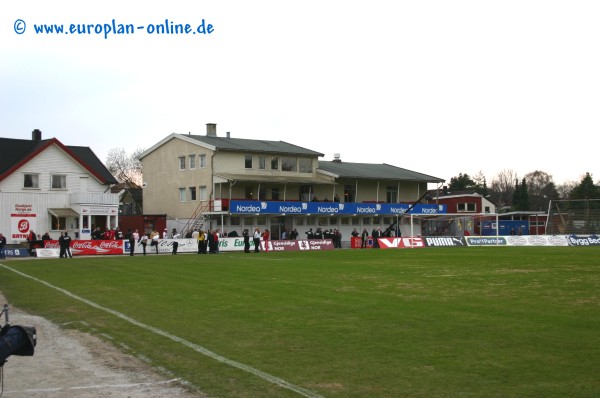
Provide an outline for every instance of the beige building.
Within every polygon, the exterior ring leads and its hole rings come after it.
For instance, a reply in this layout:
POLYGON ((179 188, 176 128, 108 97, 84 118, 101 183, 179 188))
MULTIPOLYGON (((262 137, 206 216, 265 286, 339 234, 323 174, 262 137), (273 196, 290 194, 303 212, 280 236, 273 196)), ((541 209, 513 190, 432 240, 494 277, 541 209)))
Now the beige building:
POLYGON ((277 237, 285 230, 297 228, 300 234, 309 228, 340 229, 346 241, 354 228, 372 228, 390 223, 394 218, 393 214, 370 214, 364 217, 358 214, 318 215, 305 213, 292 215, 281 212, 243 214, 230 205, 240 201, 259 201, 266 210, 275 202, 326 203, 414 203, 426 193, 428 183, 442 183, 442 179, 385 164, 345 163, 338 156, 332 161, 320 161, 321 153, 281 141, 233 138, 229 133, 221 137, 217 135, 216 124, 207 124, 207 135, 171 134, 143 153, 141 159, 144 177, 143 190, 144 214, 167 213, 169 231, 172 227, 184 233, 194 228, 214 228, 241 233, 241 229, 258 227, 271 229, 273 237, 277 237))

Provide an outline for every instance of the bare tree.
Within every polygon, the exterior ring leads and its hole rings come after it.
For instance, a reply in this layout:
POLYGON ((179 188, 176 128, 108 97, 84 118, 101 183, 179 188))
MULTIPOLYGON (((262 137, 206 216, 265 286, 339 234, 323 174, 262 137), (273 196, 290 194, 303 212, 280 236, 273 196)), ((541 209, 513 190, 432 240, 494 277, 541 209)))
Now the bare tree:
POLYGON ((573 190, 578 184, 577 182, 573 181, 567 181, 557 186, 557 191, 559 199, 567 199, 571 196, 570 195, 573 190))
POLYGON ((527 180, 527 184, 530 206, 531 210, 541 210, 547 208, 550 200, 559 198, 552 176, 544 171, 536 170, 525 175, 525 179, 527 180))
POLYGON ((140 197, 134 192, 141 187, 143 179, 141 162, 139 160, 140 156, 144 151, 144 149, 137 149, 129 156, 123 148, 114 148, 109 150, 107 157, 106 165, 108 169, 119 182, 123 184, 123 188, 128 191, 137 208, 141 213, 142 207, 142 202, 140 197))
POLYGON ((503 170, 496 175, 492 180, 491 187, 493 194, 493 198, 496 202, 498 206, 502 208, 511 204, 515 189, 515 185, 519 180, 517 173, 513 170, 503 170))

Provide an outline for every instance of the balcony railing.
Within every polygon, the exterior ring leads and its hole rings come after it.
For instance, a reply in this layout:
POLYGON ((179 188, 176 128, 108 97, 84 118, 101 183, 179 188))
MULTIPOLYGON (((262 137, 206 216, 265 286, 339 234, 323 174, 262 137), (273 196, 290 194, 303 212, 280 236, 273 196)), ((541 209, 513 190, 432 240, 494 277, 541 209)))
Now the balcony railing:
POLYGON ((119 205, 119 198, 118 194, 102 193, 74 193, 70 195, 71 205, 80 204, 85 204, 108 205, 119 205))

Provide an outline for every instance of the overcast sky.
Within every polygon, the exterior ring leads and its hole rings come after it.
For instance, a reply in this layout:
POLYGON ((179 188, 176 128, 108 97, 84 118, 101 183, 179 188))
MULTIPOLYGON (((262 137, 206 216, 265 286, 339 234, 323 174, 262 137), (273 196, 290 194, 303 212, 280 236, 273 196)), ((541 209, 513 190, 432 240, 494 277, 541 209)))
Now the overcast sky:
POLYGON ((489 183, 502 170, 514 170, 520 177, 539 169, 552 175, 556 184, 578 180, 589 171, 596 182, 600 177, 599 147, 600 123, 600 1, 356 1, 352 0, 256 1, 5 1, 0 2, 0 136, 29 139, 34 128, 41 129, 45 138, 55 137, 67 145, 90 146, 103 162, 110 148, 146 149, 172 133, 206 134, 206 123, 216 123, 218 135, 252 139, 281 140, 323 153, 323 160, 332 160, 335 152, 346 162, 386 163, 448 180, 462 172, 474 176, 481 170, 489 183), (161 35, 147 33, 164 22, 189 25, 194 32, 202 22, 213 27, 211 34, 161 35), (35 34, 35 24, 79 25, 79 29, 94 25, 87 34, 35 34), (95 24, 113 24, 135 26, 134 34, 95 34, 95 24))

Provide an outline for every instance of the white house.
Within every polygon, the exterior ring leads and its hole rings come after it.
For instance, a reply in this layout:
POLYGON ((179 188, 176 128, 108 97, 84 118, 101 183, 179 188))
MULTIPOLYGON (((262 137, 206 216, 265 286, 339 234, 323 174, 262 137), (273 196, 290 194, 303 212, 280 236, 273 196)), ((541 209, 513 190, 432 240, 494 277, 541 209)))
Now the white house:
POLYGON ((31 230, 38 236, 48 231, 52 239, 57 239, 62 231, 68 231, 74 239, 90 239, 93 227, 112 228, 118 226, 118 211, 119 199, 118 194, 111 193, 110 187, 118 182, 89 147, 67 146, 55 138, 42 140, 41 130, 33 130, 31 140, 0 138, 0 232, 6 236, 8 243, 19 243, 25 241, 31 230))

